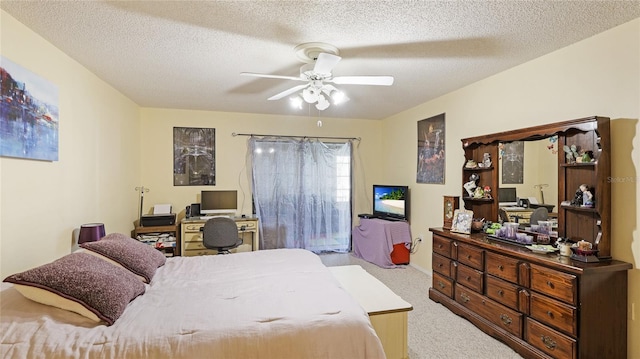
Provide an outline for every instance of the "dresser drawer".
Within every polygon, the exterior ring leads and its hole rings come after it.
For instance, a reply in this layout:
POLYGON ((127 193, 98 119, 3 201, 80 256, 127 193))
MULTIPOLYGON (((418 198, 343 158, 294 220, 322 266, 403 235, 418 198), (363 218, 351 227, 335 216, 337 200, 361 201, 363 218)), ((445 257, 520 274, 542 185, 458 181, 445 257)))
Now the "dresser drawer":
POLYGON ((183 256, 192 256, 211 255, 216 255, 218 252, 215 250, 209 250, 204 249, 200 250, 184 250, 183 252, 183 256))
POLYGON ((185 233, 188 232, 200 232, 200 227, 201 229, 204 225, 204 223, 185 223, 187 224, 183 224, 183 230, 185 233))
POLYGON ((577 295, 578 291, 577 284, 577 276, 553 270, 548 268, 535 265, 531 265, 531 289, 548 295, 552 297, 574 305, 577 304, 577 295))
POLYGON ((453 257, 452 256, 452 249, 451 251, 453 241, 442 236, 434 235, 433 238, 433 252, 449 258, 453 257))
POLYGON ((459 264, 457 268, 456 275, 456 281, 464 286, 482 294, 484 285, 483 273, 465 265, 459 264))
POLYGON ((433 287, 437 290, 450 298, 453 298, 453 280, 434 272, 433 275, 433 287))
POLYGON ((543 295, 533 292, 530 299, 530 315, 531 317, 573 336, 577 336, 577 310, 576 308, 556 300, 554 300, 543 295))
POLYGON ((454 265, 452 260, 434 253, 432 255, 432 268, 434 272, 437 272, 447 277, 453 278, 454 274, 452 268, 454 265))
POLYGON ((462 244, 459 244, 457 250, 457 260, 458 262, 479 270, 484 270, 484 250, 479 248, 462 244))
POLYGON ((530 344, 551 356, 558 359, 577 359, 577 345, 576 340, 558 332, 530 318, 526 318, 525 340, 530 344))
POLYGON ((455 301, 474 312, 517 337, 522 339, 523 315, 500 304, 460 285, 456 283, 455 290, 455 301))
POLYGON ((490 275, 486 275, 486 295, 491 298, 515 310, 519 310, 518 299, 519 291, 520 291, 519 287, 513 284, 500 279, 494 277, 490 275))
POLYGON ((191 241, 187 242, 184 242, 184 250, 199 250, 206 249, 202 241, 191 241))
POLYGON ((236 221, 236 224, 238 228, 239 231, 245 230, 249 231, 250 230, 256 230, 257 225, 257 221, 236 221))
POLYGON ((491 252, 486 252, 486 272, 496 277, 501 278, 513 283, 518 283, 518 267, 519 261, 516 259, 491 252))

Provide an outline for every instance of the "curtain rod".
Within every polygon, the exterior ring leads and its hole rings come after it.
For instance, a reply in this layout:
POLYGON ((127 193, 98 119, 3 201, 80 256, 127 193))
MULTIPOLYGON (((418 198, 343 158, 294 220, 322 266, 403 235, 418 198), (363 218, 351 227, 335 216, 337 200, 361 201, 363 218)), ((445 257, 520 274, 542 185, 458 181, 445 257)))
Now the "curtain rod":
POLYGON ((359 141, 362 139, 359 137, 337 137, 315 136, 303 136, 281 135, 273 135, 257 134, 253 134, 237 133, 233 132, 232 135, 233 137, 240 136, 249 136, 270 137, 293 138, 303 138, 326 139, 330 139, 351 140, 355 140, 359 141))

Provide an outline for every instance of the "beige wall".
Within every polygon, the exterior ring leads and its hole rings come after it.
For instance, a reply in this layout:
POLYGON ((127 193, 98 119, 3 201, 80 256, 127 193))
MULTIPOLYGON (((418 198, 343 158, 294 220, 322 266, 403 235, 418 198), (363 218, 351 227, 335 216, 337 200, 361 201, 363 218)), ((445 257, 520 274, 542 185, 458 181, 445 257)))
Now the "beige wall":
POLYGON ((151 190, 145 195, 143 212, 149 212, 153 204, 166 203, 172 204, 175 213, 184 212, 185 206, 199 201, 200 190, 223 189, 235 189, 239 191, 239 204, 244 214, 251 214, 251 196, 245 161, 248 136, 232 136, 232 133, 346 137, 361 137, 360 145, 354 146, 356 165, 354 172, 356 180, 356 200, 355 213, 371 213, 371 185, 375 182, 384 179, 384 173, 378 159, 381 155, 380 137, 381 121, 322 118, 323 126, 317 127, 317 118, 200 111, 144 108, 141 112, 142 176, 142 184, 151 190), (203 127, 216 129, 216 186, 173 186, 173 164, 172 159, 173 127, 203 127))
MULTIPOLYGON (((629 338, 640 338, 640 270, 636 267, 640 258, 640 235, 638 228, 640 217, 638 209, 640 180, 636 166, 640 161, 640 125, 638 121, 640 114, 640 18, 631 22, 461 89, 384 120, 385 167, 388 182, 406 182, 412 184, 412 231, 414 236, 428 233, 428 227, 442 227, 442 195, 460 195, 464 157, 460 139, 484 134, 595 115, 611 117, 612 155, 612 177, 618 180, 612 184, 612 253, 614 258, 632 263, 634 267, 629 273, 629 320, 631 316, 631 306, 635 305, 636 319, 629 322, 629 338), (416 121, 446 112, 446 183, 442 185, 416 184, 415 175, 417 134, 416 121)), ((412 264, 427 271, 431 268, 431 237, 429 234, 417 253, 411 256, 412 264)), ((629 339, 629 357, 640 358, 640 342, 629 339)))
POLYGON ((0 278, 53 260, 71 252, 72 230, 84 223, 103 222, 108 232, 129 231, 130 221, 136 210, 136 196, 134 190, 141 176, 140 164, 140 148, 139 109, 137 105, 112 88, 58 49, 2 11, 0 25, 0 49, 3 56, 58 86, 60 118, 59 137, 59 161, 52 162, 5 158, 0 159, 0 278))

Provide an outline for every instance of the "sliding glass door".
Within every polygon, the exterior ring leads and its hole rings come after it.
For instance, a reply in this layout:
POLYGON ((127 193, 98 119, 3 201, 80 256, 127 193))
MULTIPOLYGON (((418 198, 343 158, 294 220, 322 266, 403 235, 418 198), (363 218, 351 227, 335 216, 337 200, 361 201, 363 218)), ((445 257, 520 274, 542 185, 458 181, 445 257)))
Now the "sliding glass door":
POLYGON ((315 139, 301 139, 257 138, 253 137, 248 141, 251 159, 251 179, 256 213, 260 219, 262 244, 260 249, 289 248, 302 248, 317 252, 330 251, 347 252, 350 247, 351 219, 351 189, 352 147, 350 142, 338 143, 325 143, 315 139))

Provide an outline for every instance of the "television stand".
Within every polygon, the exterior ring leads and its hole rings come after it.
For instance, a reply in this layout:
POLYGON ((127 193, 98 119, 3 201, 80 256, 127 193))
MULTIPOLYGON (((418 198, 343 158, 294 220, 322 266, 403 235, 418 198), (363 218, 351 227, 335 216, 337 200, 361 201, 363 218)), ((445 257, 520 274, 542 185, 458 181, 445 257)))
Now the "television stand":
POLYGON ((405 221, 391 221, 377 218, 373 219, 368 219, 362 218, 359 226, 353 227, 352 236, 353 255, 384 268, 392 268, 399 264, 409 264, 410 257, 411 235, 409 224, 405 221))

